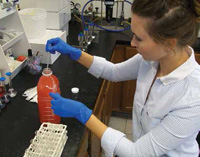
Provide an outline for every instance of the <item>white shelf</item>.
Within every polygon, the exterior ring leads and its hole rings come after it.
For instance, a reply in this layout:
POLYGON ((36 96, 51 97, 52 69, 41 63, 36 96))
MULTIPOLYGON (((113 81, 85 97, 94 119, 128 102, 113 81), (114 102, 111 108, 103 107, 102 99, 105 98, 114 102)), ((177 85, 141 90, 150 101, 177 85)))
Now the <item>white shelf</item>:
POLYGON ((8 42, 2 46, 3 51, 7 50, 8 48, 12 46, 16 43, 23 38, 24 32, 21 32, 21 33, 12 39, 8 42))
POLYGON ((2 10, 0 10, 0 19, 1 19, 16 12, 16 8, 14 7, 11 8, 2 10))
POLYGON ((11 78, 12 77, 13 78, 26 66, 27 60, 26 58, 23 62, 22 62, 17 66, 13 69, 10 69, 10 70, 12 74, 11 78))
POLYGON ((21 68, 22 66, 23 68, 23 64, 24 66, 27 60, 26 58, 23 62, 18 61, 14 61, 18 63, 16 65, 12 70, 10 67, 10 70, 12 73, 17 70, 21 68))
MULTIPOLYGON (((0 30, 1 34, 3 37, 2 41, 1 39, 0 50, 0 69, 2 73, 2 76, 6 77, 5 74, 7 72, 12 72, 11 78, 14 78, 23 68, 26 64, 27 63, 26 60, 22 62, 15 62, 13 66, 9 63, 5 55, 5 51, 9 48, 13 49, 12 50, 12 52, 15 57, 22 56, 27 56, 27 50, 30 49, 30 45, 26 36, 17 10, 16 11, 16 7, 14 6, 7 11, 6 9, 2 10, 0 8, 0 28, 6 28, 7 30, 11 30, 11 32, 4 30, 0 30), (16 31, 17 33, 12 32, 12 31, 16 31)), ((6 84, 8 83, 8 79, 6 79, 6 84)))

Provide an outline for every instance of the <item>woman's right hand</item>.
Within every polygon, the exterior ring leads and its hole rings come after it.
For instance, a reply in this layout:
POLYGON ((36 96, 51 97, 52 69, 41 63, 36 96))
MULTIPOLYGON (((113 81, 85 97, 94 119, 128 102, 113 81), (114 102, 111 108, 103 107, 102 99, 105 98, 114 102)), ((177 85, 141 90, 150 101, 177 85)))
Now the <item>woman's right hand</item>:
POLYGON ((82 51, 79 49, 73 47, 64 42, 61 38, 53 38, 49 40, 48 39, 46 46, 46 51, 51 53, 54 54, 55 54, 55 50, 56 51, 60 53, 68 56, 72 59, 74 60, 78 60, 80 58, 82 51))

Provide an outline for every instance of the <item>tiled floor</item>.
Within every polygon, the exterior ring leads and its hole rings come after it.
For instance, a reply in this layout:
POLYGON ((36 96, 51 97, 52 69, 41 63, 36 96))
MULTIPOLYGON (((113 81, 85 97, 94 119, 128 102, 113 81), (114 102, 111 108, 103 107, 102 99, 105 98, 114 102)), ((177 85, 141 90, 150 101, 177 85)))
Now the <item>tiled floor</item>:
MULTIPOLYGON (((124 133, 125 133, 127 138, 132 141, 132 121, 131 119, 123 118, 116 117, 112 117, 111 116, 110 121, 108 126, 112 128, 120 131, 124 133)), ((105 157, 105 155, 103 152, 101 157, 105 157)))

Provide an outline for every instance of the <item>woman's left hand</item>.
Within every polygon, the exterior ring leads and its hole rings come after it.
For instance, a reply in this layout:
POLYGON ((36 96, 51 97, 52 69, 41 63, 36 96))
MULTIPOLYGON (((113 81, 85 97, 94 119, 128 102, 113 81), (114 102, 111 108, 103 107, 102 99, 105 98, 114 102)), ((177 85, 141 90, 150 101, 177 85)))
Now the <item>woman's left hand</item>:
POLYGON ((64 98, 59 95, 61 94, 55 93, 50 93, 50 96, 54 99, 52 100, 51 101, 52 107, 50 107, 54 110, 54 114, 55 114, 61 117, 73 117, 77 119, 83 124, 85 125, 85 124, 89 119, 92 114, 92 110, 88 109, 83 103, 69 99, 64 98))

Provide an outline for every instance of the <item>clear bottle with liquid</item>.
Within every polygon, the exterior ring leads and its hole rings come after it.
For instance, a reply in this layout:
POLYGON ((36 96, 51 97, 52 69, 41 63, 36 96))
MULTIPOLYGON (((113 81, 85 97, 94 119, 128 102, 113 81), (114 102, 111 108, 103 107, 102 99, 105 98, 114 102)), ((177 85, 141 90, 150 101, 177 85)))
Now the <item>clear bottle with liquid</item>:
POLYGON ((37 87, 38 97, 38 104, 40 123, 47 122, 58 124, 60 123, 61 118, 53 113, 53 111, 51 108, 51 102, 52 98, 49 95, 49 93, 58 93, 60 94, 59 82, 57 78, 57 77, 52 74, 53 73, 51 69, 49 68, 45 68, 42 73, 42 75, 39 80, 37 87))
POLYGON ((2 97, 5 93, 5 88, 3 82, 3 78, 0 78, 0 97, 2 97))
POLYGON ((6 90, 5 82, 6 78, 5 77, 1 77, 0 80, 1 84, 0 82, 1 86, 0 84, 0 96, 1 100, 4 100, 2 101, 6 104, 9 103, 11 99, 9 95, 6 90), (3 88, 1 88, 2 85, 3 88))

